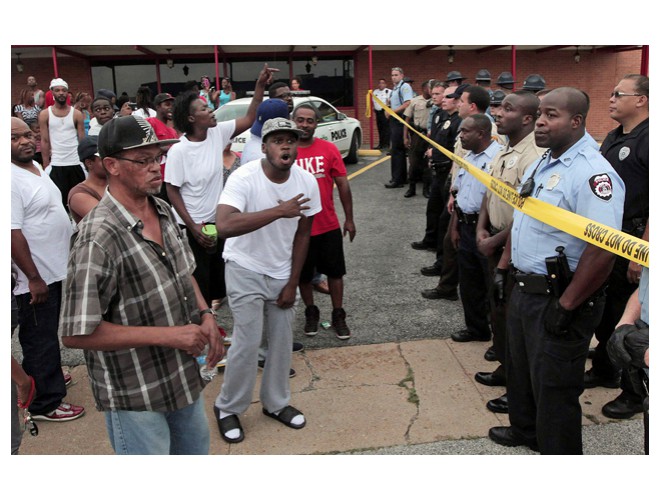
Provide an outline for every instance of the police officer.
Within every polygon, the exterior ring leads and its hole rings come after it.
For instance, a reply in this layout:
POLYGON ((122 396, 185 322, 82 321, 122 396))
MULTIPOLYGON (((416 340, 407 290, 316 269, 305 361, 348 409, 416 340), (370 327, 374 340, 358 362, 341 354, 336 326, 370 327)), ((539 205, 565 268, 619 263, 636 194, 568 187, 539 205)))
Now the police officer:
POLYGON ((546 87, 546 83, 544 78, 539 74, 530 74, 524 81, 522 89, 530 91, 535 93, 544 90, 546 87))
MULTIPOLYGON (((495 273, 511 228, 513 217, 513 208, 492 192, 488 191, 485 196, 480 210, 476 236, 478 249, 488 260, 488 273, 490 284, 490 294, 491 326, 493 333, 493 347, 491 353, 485 355, 486 359, 499 361, 499 366, 492 372, 477 372, 474 377, 477 382, 490 386, 505 385, 506 319, 506 301, 512 289, 512 281, 508 278, 508 268, 495 273)), ((505 97, 499 109, 495 108, 495 122, 498 133, 508 137, 508 144, 492 162, 491 176, 516 189, 527 168, 542 155, 544 150, 536 146, 533 131, 540 101, 534 94, 527 91, 516 91, 505 97)), ((508 413, 507 398, 506 394, 488 402, 486 406, 490 410, 497 413, 508 413)))
MULTIPOLYGON (((488 318, 488 262, 486 257, 478 251, 476 240, 476 226, 479 216, 479 212, 487 187, 461 167, 452 188, 456 198, 450 224, 452 242, 457 252, 460 298, 463 306, 466 330, 450 334, 453 340, 459 342, 490 340, 491 335, 488 318)), ((485 172, 490 173, 492 161, 502 146, 491 138, 492 122, 485 114, 473 114, 463 120, 460 127, 460 140, 462 147, 468 152, 464 158, 469 163, 485 172)))
MULTIPOLYGON (((602 144, 600 151, 624 181, 626 187, 622 231, 637 237, 642 237, 649 214, 649 78, 644 76, 632 74, 624 76, 614 89, 610 101, 610 117, 621 124, 610 132, 602 144)), ((606 350, 607 342, 624 310, 630 296, 636 290, 641 272, 641 266, 622 257, 617 257, 609 281, 605 311, 602 319, 595 332, 598 343, 594 353, 592 368, 585 373, 585 387, 601 386, 615 388, 621 383, 622 392, 616 399, 605 404, 602 409, 603 414, 609 418, 624 419, 642 411, 642 399, 634 390, 626 370, 622 373, 611 363, 606 350)))
POLYGON ((506 93, 512 92, 515 81, 511 72, 502 72, 498 77, 496 84, 501 89, 506 93))
MULTIPOLYGON (((444 232, 439 231, 439 221, 447 199, 445 185, 452 163, 450 159, 436 148, 429 148, 426 153, 430 160, 433 176, 431 182, 430 191, 426 209, 426 226, 424 238, 420 241, 412 242, 411 247, 418 250, 434 250, 441 248, 444 232)), ((455 94, 456 86, 445 87, 439 82, 435 82, 431 92, 432 103, 440 106, 441 110, 435 113, 432 120, 430 139, 452 152, 458 133, 461 120, 458 114, 458 97, 448 97, 455 94)))
POLYGON ((458 71, 450 71, 448 73, 445 81, 448 85, 453 86, 460 86, 466 78, 458 71))
MULTIPOLYGON (((494 442, 507 446, 528 446, 545 454, 582 454, 582 445, 580 396, 584 388, 584 369, 592 333, 601 318, 605 301, 602 288, 614 262, 614 255, 516 210, 510 235, 499 268, 511 258, 515 283, 507 311, 507 338, 506 371, 510 426, 490 428, 489 436, 494 442), (565 263, 569 269, 570 283, 561 291, 549 286, 546 258, 565 263), (561 245, 563 251, 558 258, 556 253, 561 245)), ((592 148, 585 145, 585 121, 588 110, 588 96, 577 88, 563 87, 551 91, 540 104, 540 114, 535 125, 535 139, 538 146, 550 149, 533 167, 528 167, 520 188, 521 197, 533 197, 613 228, 620 228, 625 190, 622 180, 607 161, 592 148)))
POLYGON ((507 94, 501 90, 496 90, 492 92, 489 109, 489 113, 492 118, 496 121, 497 120, 497 116, 502 105, 502 103, 507 94))
MULTIPOLYGON (((389 183, 385 184, 385 188, 396 188, 403 187, 406 182, 407 172, 406 151, 403 140, 403 131, 404 125, 398 120, 391 115, 390 120, 391 150, 391 173, 392 177, 389 183)), ((394 85, 390 97, 390 107, 397 115, 401 116, 414 97, 412 87, 404 81, 404 77, 403 70, 399 67, 394 67, 391 71, 391 78, 394 85)))
MULTIPOLYGON (((404 145, 409 151, 408 155, 409 161, 409 188, 403 196, 408 198, 416 195, 416 183, 424 180, 424 171, 428 161, 425 154, 429 144, 421 137, 404 126, 403 131, 404 145)), ((430 81, 428 80, 422 83, 422 94, 413 98, 410 105, 405 109, 404 114, 407 122, 416 130, 426 136, 430 110, 432 106, 430 88, 430 81)))

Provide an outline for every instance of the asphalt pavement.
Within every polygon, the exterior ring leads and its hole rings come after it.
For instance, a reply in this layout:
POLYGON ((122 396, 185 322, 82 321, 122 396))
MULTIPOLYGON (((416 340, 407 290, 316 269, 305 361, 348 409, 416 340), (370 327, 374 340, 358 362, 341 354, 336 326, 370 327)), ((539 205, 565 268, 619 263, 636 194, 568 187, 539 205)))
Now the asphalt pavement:
MULTIPOLYGON (((426 201, 419 185, 417 197, 404 198, 405 189, 384 189, 390 178, 389 159, 367 169, 380 157, 362 156, 358 164, 348 166, 349 174, 361 172, 350 181, 357 235, 352 243, 345 239, 344 247, 347 264, 344 304, 352 337, 342 342, 329 329, 312 338, 303 335, 304 307, 298 304, 294 339, 305 344, 305 352, 293 357, 298 376, 292 379, 292 404, 298 402, 310 420, 300 439, 277 428, 279 439, 270 426, 262 436, 258 392, 245 418, 246 436, 245 442, 230 446, 221 441, 212 421, 212 454, 253 454, 470 455, 535 454, 526 448, 506 448, 493 444, 486 436, 490 425, 506 425, 507 417, 487 412, 483 404, 503 392, 503 388, 487 388, 474 383, 473 374, 496 367, 482 358, 489 343, 455 344, 449 334, 465 327, 460 301, 426 300, 419 295, 423 289, 435 287, 438 278, 421 276, 419 268, 433 264, 434 253, 411 249, 410 242, 420 240, 424 234, 426 201), (359 435, 342 433, 355 422, 359 422, 359 435), (350 416, 346 421, 331 419, 332 413, 350 416), (396 410, 388 416, 388 404, 396 410), (249 438, 254 426, 254 440, 249 438)), ((71 367, 76 381, 71 392, 71 402, 87 404, 87 415, 78 421, 58 424, 42 423, 43 437, 25 439, 24 454, 111 454, 102 419, 91 403, 82 352, 62 347, 62 363, 71 367)), ((619 391, 594 389, 583 394, 585 453, 596 455, 643 455, 641 418, 617 423, 600 415, 599 408, 619 391)), ((315 293, 322 320, 330 321, 331 308, 329 296, 315 293)), ((230 334, 233 320, 225 303, 220 311, 219 322, 230 334)), ((218 391, 222 374, 204 391, 208 407, 218 391)), ((20 359, 20 348, 14 335, 12 353, 20 359)), ((341 223, 344 215, 337 195, 334 200, 341 223)))

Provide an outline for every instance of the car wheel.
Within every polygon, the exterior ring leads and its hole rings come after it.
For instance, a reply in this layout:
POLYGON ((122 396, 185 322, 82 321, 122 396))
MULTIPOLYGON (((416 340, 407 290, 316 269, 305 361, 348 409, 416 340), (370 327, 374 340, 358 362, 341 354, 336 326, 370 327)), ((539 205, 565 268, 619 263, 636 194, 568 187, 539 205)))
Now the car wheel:
POLYGON ((355 131, 352 136, 350 149, 348 154, 345 160, 346 163, 353 164, 358 162, 358 151, 360 144, 361 140, 359 132, 355 131))

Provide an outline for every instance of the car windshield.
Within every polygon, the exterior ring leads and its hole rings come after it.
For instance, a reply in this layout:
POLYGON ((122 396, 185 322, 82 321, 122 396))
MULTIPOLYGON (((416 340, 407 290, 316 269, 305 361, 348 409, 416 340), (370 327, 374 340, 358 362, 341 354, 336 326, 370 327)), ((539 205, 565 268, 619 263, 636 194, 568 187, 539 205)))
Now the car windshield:
POLYGON ((217 121, 221 122, 235 119, 240 118, 246 115, 249 103, 244 104, 230 105, 226 105, 217 110, 215 115, 217 121))

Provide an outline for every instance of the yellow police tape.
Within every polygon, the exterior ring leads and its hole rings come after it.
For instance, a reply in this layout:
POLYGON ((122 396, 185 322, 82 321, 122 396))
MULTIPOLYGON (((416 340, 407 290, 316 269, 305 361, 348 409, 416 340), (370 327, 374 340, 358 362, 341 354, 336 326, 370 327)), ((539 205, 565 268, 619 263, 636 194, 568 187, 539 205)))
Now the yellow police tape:
POLYGON ((514 208, 544 223, 561 230, 575 237, 644 266, 649 267, 649 243, 645 241, 613 228, 593 221, 587 218, 532 197, 521 197, 515 189, 477 168, 416 130, 395 113, 369 90, 367 97, 367 116, 371 115, 371 99, 378 103, 388 114, 401 122, 407 127, 466 170, 495 194, 514 208))

